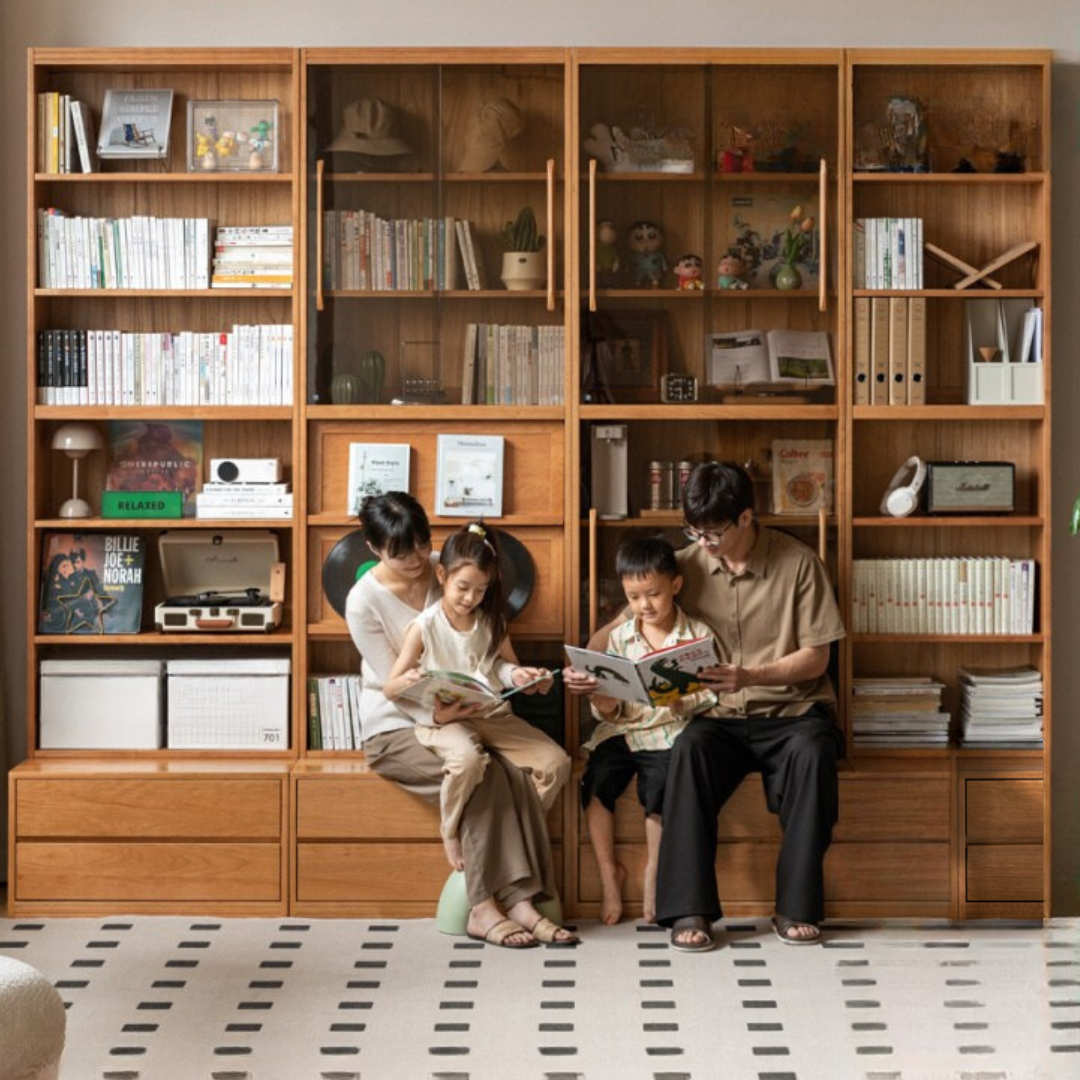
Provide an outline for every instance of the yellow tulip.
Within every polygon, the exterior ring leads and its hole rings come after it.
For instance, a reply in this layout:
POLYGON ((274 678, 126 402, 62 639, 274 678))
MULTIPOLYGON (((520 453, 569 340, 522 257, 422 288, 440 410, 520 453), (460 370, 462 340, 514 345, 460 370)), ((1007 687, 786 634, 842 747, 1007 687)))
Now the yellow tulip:
POLYGON ((799 221, 803 215, 803 209, 801 204, 793 208, 790 214, 790 219, 793 221, 799 221))

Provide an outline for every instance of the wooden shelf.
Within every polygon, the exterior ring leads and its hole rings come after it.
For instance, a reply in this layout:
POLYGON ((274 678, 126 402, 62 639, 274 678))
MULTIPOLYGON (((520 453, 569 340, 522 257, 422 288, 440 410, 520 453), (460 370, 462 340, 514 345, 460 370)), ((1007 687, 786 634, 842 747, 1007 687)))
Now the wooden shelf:
POLYGON ((582 420, 692 420, 713 421, 730 420, 836 421, 839 417, 839 408, 835 405, 712 405, 692 403, 688 404, 626 404, 582 405, 579 410, 582 420))
POLYGON ((1046 407, 1042 405, 937 405, 932 404, 919 406, 858 405, 852 408, 853 420, 898 422, 917 421, 927 421, 939 423, 957 421, 1043 421, 1047 415, 1046 407))
POLYGON ((291 422, 294 414, 294 406, 104 406, 36 405, 34 409, 34 419, 39 420, 61 420, 78 419, 82 420, 195 419, 209 421, 291 422))
POLYGON ((1045 522, 1041 517, 1032 515, 972 515, 922 515, 903 518, 894 518, 885 516, 867 517, 854 517, 851 524, 855 528, 898 528, 902 529, 939 528, 977 528, 981 529, 1012 528, 1042 528, 1045 522))
POLYGON ((543 421, 562 422, 565 413, 561 407, 535 406, 453 405, 344 405, 309 405, 306 410, 308 420, 391 420, 398 421, 429 420, 452 421, 477 420, 493 424, 516 421, 543 421))
POLYGON ((292 630, 287 627, 279 627, 268 633, 197 632, 175 633, 164 633, 149 629, 138 634, 97 634, 48 635, 34 634, 34 645, 60 645, 79 648, 88 647, 92 648, 122 645, 143 648, 157 648, 163 645, 182 645, 197 648, 231 645, 257 646, 263 648, 277 648, 292 646, 292 630))

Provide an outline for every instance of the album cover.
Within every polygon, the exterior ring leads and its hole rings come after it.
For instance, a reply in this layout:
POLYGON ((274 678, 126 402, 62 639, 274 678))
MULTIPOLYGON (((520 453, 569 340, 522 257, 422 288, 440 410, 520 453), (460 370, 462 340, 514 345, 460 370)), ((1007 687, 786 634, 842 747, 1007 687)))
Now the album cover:
POLYGON ((108 467, 105 487, 107 491, 154 493, 178 491, 183 495, 183 517, 194 517, 196 513, 195 494, 202 474, 203 452, 202 421, 182 420, 162 421, 120 420, 107 423, 108 467))

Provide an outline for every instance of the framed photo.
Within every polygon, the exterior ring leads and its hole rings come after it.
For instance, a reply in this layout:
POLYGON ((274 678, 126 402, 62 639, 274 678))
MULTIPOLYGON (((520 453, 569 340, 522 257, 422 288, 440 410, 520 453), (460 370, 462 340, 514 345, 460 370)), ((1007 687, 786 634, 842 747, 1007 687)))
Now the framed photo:
POLYGON ((599 373, 613 402, 660 402, 660 379, 667 366, 667 312, 660 310, 626 310, 611 313, 611 321, 614 325, 604 343, 607 348, 599 353, 598 359, 603 370, 599 373))
POLYGON ((246 171, 275 172, 279 170, 278 102, 274 100, 190 100, 188 104, 187 145, 187 167, 189 172, 246 171))

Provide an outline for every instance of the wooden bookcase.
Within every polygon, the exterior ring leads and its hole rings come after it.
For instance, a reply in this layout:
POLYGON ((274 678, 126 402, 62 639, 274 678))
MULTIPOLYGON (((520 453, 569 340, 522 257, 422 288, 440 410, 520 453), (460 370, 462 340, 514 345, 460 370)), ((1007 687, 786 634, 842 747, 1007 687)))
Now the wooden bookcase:
MULTIPOLYGON (((761 492, 759 517, 797 534, 822 553, 846 618, 852 614, 854 559, 1001 554, 1039 562, 1037 629, 1030 635, 848 634, 833 665, 847 747, 841 774, 841 818, 826 868, 830 916, 1037 917, 1049 914, 1050 589, 1048 405, 966 405, 965 303, 975 297, 1025 301, 1044 309, 1043 392, 1050 375, 1050 54, 1046 51, 657 49, 315 49, 297 50, 31 50, 27 95, 32 169, 38 92, 59 89, 99 107, 106 86, 172 86, 176 92, 169 164, 28 178, 29 550, 27 592, 28 760, 11 774, 11 912, 206 911, 344 916, 431 915, 446 874, 434 811, 373 775, 360 752, 313 750, 307 733, 308 678, 357 669, 347 628, 322 591, 323 560, 357 522, 347 513, 346 472, 352 442, 410 444, 410 490, 433 506, 437 434, 501 434, 507 445, 502 525, 529 548, 538 585, 511 629, 520 652, 539 663, 559 664, 562 642, 583 639, 621 600, 608 568, 626 528, 662 528, 678 543, 678 510, 650 508, 649 463, 717 458, 748 463, 761 492), (89 518, 80 529, 136 528, 151 540, 143 633, 118 639, 35 635, 41 533, 73 525, 53 515, 70 481, 69 463, 48 446, 59 422, 149 416, 202 418, 209 456, 281 456, 296 493, 294 522, 234 523, 276 530, 289 576, 284 623, 273 635, 240 637, 161 635, 149 629, 161 585, 154 558, 158 526, 89 518), (274 754, 42 751, 37 740, 38 663, 44 658, 204 656, 224 648, 234 655, 283 655, 292 661, 290 748, 274 754), (295 335, 292 407, 96 408, 36 405, 34 357, 38 330, 102 325, 134 330, 221 329, 235 321, 290 323, 295 335), (63 291, 37 288, 36 210, 51 206, 81 214, 201 215, 221 224, 292 223, 296 250, 293 291, 63 291), (1029 663, 1044 674, 1046 750, 868 749, 853 742, 847 710, 852 677, 931 674, 946 684, 945 708, 959 713, 958 668, 1029 663), (487 274, 481 290, 455 279, 373 290, 331 279, 332 218, 363 210, 390 221, 468 219, 487 274), (564 340, 561 404, 462 404, 467 326, 472 323, 554 327, 564 340), (926 404, 856 404, 854 316, 859 301, 883 295, 926 302, 926 404), (925 239, 979 268, 1019 242, 1035 241, 1038 253, 994 271, 1001 288, 952 288, 959 274, 927 259, 924 288, 876 293, 854 285, 854 221, 879 216, 923 218, 925 239), (877 503, 894 470, 912 453, 931 460, 1013 460, 1017 510, 1009 516, 881 517, 877 503), (836 383, 763 398, 748 387, 710 387, 706 337, 754 328, 827 331, 836 383), (187 173, 185 163, 186 99, 278 99, 281 168, 274 174, 187 173), (774 439, 832 439, 835 452, 834 507, 824 516, 776 517, 766 501, 774 439), (594 254, 598 220, 614 221, 624 267, 628 227, 642 220, 661 225, 668 267, 686 253, 702 257, 704 289, 679 289, 669 268, 657 289, 609 273, 594 254), (929 118, 929 172, 865 171, 863 157, 892 96, 922 101, 929 118), (529 204, 546 238, 544 287, 512 292, 500 283, 501 227, 529 204), (591 511, 592 437, 595 427, 618 427, 627 441, 628 517, 604 521, 591 511), (608 170, 583 147, 605 129, 676 136, 660 156, 692 153, 692 164, 652 170, 608 170), (768 272, 778 231, 796 206, 815 219, 814 249, 801 288, 777 290, 768 272), (512 102, 525 125, 500 148, 498 167, 464 157, 485 120, 515 127, 512 102), (383 355, 382 386, 348 402, 334 376, 357 371, 371 350, 383 355), (733 247, 762 266, 747 288, 718 288, 717 263, 733 247), (669 371, 697 378, 697 400, 663 404, 659 379, 669 371), (366 159, 341 134, 372 123, 389 142, 366 159), (988 172, 1002 146, 1023 154, 1022 173, 988 172), (600 371, 590 341, 620 342, 620 361, 600 371), (62 838, 79 857, 60 869, 51 860, 62 838), (961 156, 973 156, 977 173, 951 172, 961 156), (117 873, 137 848, 141 863, 117 873)), ((778 832, 752 776, 722 815, 717 863, 728 912, 768 913, 778 832)), ((568 912, 597 914, 599 881, 573 788, 549 819, 568 912)), ((629 795, 616 815, 632 908, 645 849, 639 809, 629 795)), ((575 756, 587 733, 588 712, 566 701, 564 743, 575 756)), ((100 491, 103 461, 91 458, 82 488, 100 491)), ((462 519, 433 517, 436 544, 462 519)))

